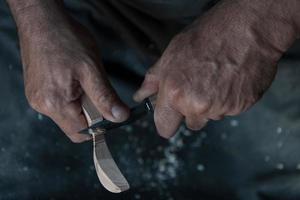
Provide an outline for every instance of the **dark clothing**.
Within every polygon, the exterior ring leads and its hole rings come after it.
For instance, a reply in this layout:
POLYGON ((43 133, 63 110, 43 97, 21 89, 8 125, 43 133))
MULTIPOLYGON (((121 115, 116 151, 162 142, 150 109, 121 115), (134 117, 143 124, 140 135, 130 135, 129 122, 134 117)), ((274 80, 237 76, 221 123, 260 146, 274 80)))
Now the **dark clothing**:
MULTIPOLYGON (((216 122, 210 122, 206 128, 199 133, 191 134, 182 127, 177 136, 169 141, 165 141, 157 136, 151 119, 144 119, 131 126, 114 131, 114 138, 108 138, 109 147, 115 159, 132 187, 130 191, 116 196, 104 190, 100 185, 92 166, 91 143, 71 144, 53 122, 32 110, 27 104, 24 94, 16 30, 5 1, 0 1, 0 89, 1 93, 0 104, 0 199, 119 199, 198 199, 209 200, 213 199, 270 200, 281 200, 300 199, 300 126, 298 122, 300 118, 300 90, 298 86, 300 73, 300 65, 299 45, 295 45, 282 59, 276 79, 264 98, 249 111, 237 117, 232 117, 216 122)), ((131 95, 141 82, 146 71, 160 56, 172 37, 213 5, 216 1, 200 0, 176 0, 172 1, 162 0, 119 0, 83 1, 65 0, 66 6, 69 12, 92 32, 96 38, 102 53, 104 64, 114 85, 120 95, 128 104, 132 105, 131 95)))

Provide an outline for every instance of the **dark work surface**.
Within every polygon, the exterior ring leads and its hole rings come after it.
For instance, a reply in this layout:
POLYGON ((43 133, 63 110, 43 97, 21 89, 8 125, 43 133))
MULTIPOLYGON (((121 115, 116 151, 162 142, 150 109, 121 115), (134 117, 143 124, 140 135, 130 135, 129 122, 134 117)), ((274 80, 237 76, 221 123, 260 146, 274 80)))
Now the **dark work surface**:
MULTIPOLYGON (((156 133, 151 117, 143 119, 132 125, 108 133, 107 139, 109 148, 118 165, 131 185, 131 190, 121 194, 111 194, 102 187, 97 178, 92 159, 92 144, 88 142, 83 144, 72 144, 52 121, 34 111, 29 107, 24 95, 22 72, 18 55, 15 29, 3 0, 0 3, 0 98, 0 200, 13 199, 158 199, 169 200, 173 199, 188 200, 197 199, 210 200, 214 199, 273 200, 281 200, 300 199, 300 135, 299 131, 300 107, 300 80, 299 45, 295 45, 281 62, 277 76, 271 88, 260 102, 255 105, 250 111, 237 117, 229 118, 216 122, 210 122, 206 128, 199 132, 193 134, 182 126, 175 137, 168 141, 159 137, 156 133)), ((104 56, 107 63, 115 57, 122 57, 124 62, 142 70, 136 73, 142 75, 149 64, 145 60, 137 56, 133 50, 121 45, 116 52, 107 51, 104 56)), ((127 73, 127 86, 112 74, 112 80, 123 98, 130 104, 130 96, 137 85, 127 73)), ((136 77, 137 82, 142 77, 136 77)))

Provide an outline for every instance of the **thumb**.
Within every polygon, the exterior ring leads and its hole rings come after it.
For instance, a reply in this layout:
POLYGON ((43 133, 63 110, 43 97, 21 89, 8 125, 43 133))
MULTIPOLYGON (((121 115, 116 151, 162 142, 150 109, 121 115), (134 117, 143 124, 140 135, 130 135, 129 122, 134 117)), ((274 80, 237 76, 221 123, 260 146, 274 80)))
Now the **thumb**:
POLYGON ((149 69, 145 76, 145 78, 141 86, 136 92, 133 96, 133 99, 138 102, 140 102, 144 100, 144 99, 157 93, 158 93, 159 85, 159 79, 157 75, 156 74, 156 69, 153 67, 149 69))
POLYGON ((125 120, 129 117, 129 108, 122 102, 109 82, 104 71, 99 72, 97 69, 93 68, 88 70, 81 78, 80 82, 82 87, 86 94, 90 99, 97 109, 103 116, 106 119, 113 122, 121 122, 125 120))

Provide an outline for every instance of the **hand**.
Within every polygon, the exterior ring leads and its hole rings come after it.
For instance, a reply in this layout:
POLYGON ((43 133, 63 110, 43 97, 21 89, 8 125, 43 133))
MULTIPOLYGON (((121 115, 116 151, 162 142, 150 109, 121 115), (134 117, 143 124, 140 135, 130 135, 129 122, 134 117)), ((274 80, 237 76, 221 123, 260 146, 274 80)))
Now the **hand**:
POLYGON ((284 15, 276 10, 269 12, 265 10, 281 7, 271 1, 244 1, 244 5, 238 1, 222 1, 172 40, 160 59, 148 72, 140 89, 135 93, 134 100, 140 101, 149 96, 157 93, 157 99, 154 116, 155 123, 158 131, 161 136, 168 138, 174 134, 183 118, 190 129, 197 130, 203 127, 208 120, 217 120, 227 115, 236 115, 248 109, 259 100, 270 85, 276 73, 276 65, 283 52, 291 45, 296 38, 296 28, 290 25, 284 15), (253 8, 251 3, 258 6, 253 8))
MULTIPOLYGON (((126 119, 129 114, 129 110, 120 100, 108 81, 104 68, 99 57, 100 53, 95 44, 96 43, 87 30, 78 23, 60 12, 46 16, 44 11, 39 14, 39 10, 33 10, 28 13, 37 13, 39 18, 33 17, 34 23, 39 22, 39 26, 35 24, 31 27, 25 26, 19 28, 23 67, 24 65, 25 92, 31 106, 36 110, 52 118, 73 142, 82 142, 91 138, 90 136, 77 133, 88 126, 83 113, 80 100, 83 93, 87 94, 104 118, 114 122, 120 122, 126 119)), ((23 12, 28 25, 32 17, 23 12)))

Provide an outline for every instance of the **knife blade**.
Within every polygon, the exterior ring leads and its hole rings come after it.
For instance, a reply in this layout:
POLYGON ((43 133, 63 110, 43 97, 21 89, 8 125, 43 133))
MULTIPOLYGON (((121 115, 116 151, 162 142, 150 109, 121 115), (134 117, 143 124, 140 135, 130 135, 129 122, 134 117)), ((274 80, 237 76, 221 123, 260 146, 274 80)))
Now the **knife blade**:
POLYGON ((105 119, 85 129, 80 131, 79 133, 84 134, 90 134, 91 132, 96 130, 99 129, 107 131, 113 129, 132 123, 141 118, 149 113, 154 113, 155 97, 150 97, 146 99, 140 104, 130 109, 130 114, 129 118, 125 121, 120 123, 116 123, 109 121, 105 119))

